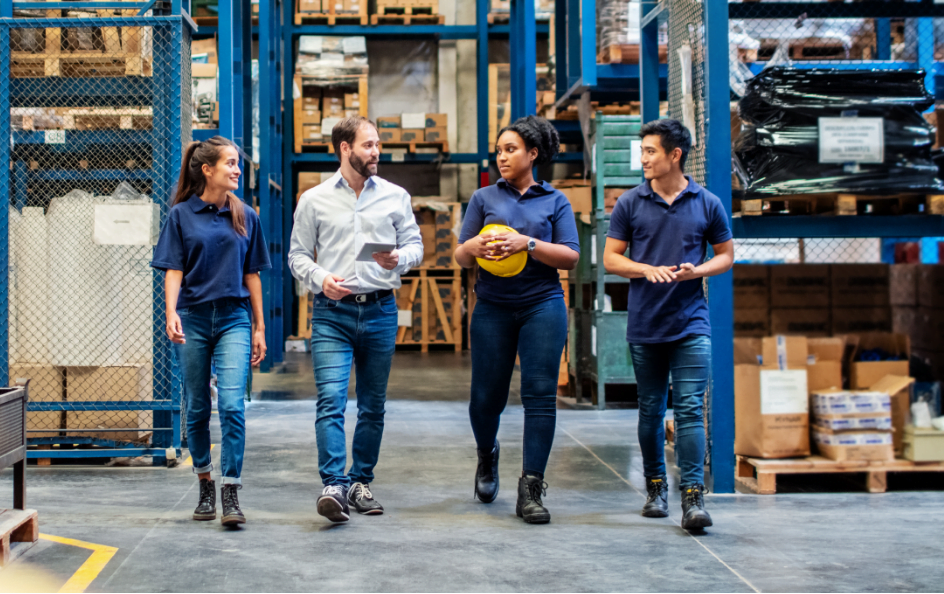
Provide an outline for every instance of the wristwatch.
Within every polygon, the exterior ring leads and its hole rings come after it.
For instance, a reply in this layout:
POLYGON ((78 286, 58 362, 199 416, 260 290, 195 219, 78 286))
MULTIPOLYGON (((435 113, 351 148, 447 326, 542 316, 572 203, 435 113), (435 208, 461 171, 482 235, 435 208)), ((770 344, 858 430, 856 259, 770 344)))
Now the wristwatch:
POLYGON ((536 240, 533 238, 529 238, 528 242, 527 247, 528 252, 532 252, 536 247, 536 240))

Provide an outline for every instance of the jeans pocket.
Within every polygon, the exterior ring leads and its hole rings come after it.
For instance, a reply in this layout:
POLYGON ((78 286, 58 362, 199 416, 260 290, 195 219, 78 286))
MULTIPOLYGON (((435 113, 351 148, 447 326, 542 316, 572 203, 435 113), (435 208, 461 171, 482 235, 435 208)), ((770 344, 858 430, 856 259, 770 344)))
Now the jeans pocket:
POLYGON ((395 297, 392 295, 385 297, 379 301, 379 307, 381 312, 385 314, 392 315, 398 313, 398 308, 395 297))
POLYGON ((330 299, 321 294, 314 296, 312 300, 312 309, 328 309, 337 307, 338 302, 330 299))

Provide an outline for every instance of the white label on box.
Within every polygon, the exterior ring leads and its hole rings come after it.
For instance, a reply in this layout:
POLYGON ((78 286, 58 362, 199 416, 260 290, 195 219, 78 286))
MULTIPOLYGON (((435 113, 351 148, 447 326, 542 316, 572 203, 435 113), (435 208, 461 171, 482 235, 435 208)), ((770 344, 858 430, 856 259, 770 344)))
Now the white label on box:
POLYGON ((323 135, 330 134, 335 126, 342 120, 342 118, 334 117, 326 117, 322 119, 321 127, 321 131, 323 135))
POLYGON ((819 163, 882 163, 884 159, 884 131, 883 118, 838 117, 840 118, 819 118, 819 163))
MULTIPOLYGON (((366 37, 361 36, 344 37, 342 43, 343 52, 346 54, 361 54, 366 53, 366 37)), ((357 11, 358 7, 352 5, 352 10, 357 11)))
POLYGON ((632 140, 631 143, 631 170, 641 170, 642 167, 641 162, 642 151, 641 146, 641 140, 632 140))
POLYGON ((66 139, 66 134, 65 130, 46 130, 44 133, 44 144, 64 144, 66 139))
POLYGON ((789 414, 808 413, 807 374, 806 370, 761 370, 760 375, 760 388, 761 414, 765 415, 776 414, 789 414))
POLYGON ((391 158, 391 162, 405 162, 405 158, 406 150, 404 149, 395 149, 388 151, 391 158))
POLYGON ((401 129, 421 129, 425 128, 426 118, 426 113, 403 113, 401 117, 401 129))
POLYGON ((405 327, 412 327, 413 323, 413 312, 410 310, 398 310, 398 326, 405 327))
POLYGON ((158 236, 159 206, 153 203, 123 205, 115 204, 97 204, 94 208, 94 220, 93 243, 103 245, 156 245, 158 236))

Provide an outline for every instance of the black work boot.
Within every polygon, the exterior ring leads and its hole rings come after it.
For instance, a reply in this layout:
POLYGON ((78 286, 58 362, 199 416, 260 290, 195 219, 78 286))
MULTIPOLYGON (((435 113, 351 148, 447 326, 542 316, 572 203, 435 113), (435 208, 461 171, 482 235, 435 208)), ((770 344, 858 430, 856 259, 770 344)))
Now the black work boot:
POLYGON ((199 484, 200 489, 198 505, 194 511, 193 515, 193 519, 202 521, 213 520, 216 518, 216 502, 215 481, 207 479, 200 479, 199 484))
POLYGON ((474 496, 484 503, 490 503, 496 499, 499 488, 499 484, 498 467, 500 448, 498 441, 496 440, 494 447, 490 452, 484 452, 477 448, 478 464, 475 479, 474 496))
POLYGON ((688 530, 695 530, 712 526, 713 524, 710 516, 705 509, 703 495, 706 490, 704 485, 696 484, 683 488, 682 497, 682 502, 683 518, 681 524, 682 528, 688 530))
POLYGON ((348 487, 341 485, 326 485, 322 493, 317 502, 317 513, 336 523, 348 521, 350 517, 348 498, 348 487))
POLYGON ((527 523, 541 524, 550 522, 550 513, 543 505, 541 496, 546 494, 547 483, 537 476, 528 475, 520 477, 518 487, 518 496, 516 508, 516 514, 527 523))
POLYGON ((668 517, 667 493, 668 489, 666 475, 652 478, 646 478, 646 486, 648 494, 647 500, 641 513, 645 517, 655 518, 668 517))
POLYGON ((349 489, 348 500, 349 507, 353 507, 358 513, 366 515, 378 515, 383 514, 384 510, 382 505, 374 499, 369 487, 368 483, 353 483, 349 489))
POLYGON ((246 522, 246 518, 240 509, 237 494, 239 486, 235 484, 224 484, 222 488, 221 495, 223 511, 221 522, 224 526, 234 526, 246 522))

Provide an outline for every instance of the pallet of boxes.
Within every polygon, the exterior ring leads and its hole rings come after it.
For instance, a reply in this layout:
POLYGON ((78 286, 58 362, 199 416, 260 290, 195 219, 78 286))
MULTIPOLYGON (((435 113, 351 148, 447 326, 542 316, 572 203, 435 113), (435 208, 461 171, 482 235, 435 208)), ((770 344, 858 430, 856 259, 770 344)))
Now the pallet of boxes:
POLYGON ((463 342, 462 305, 462 270, 455 261, 453 256, 458 243, 458 237, 461 227, 461 204, 457 202, 447 202, 438 197, 413 197, 414 215, 419 226, 424 248, 424 261, 401 278, 403 286, 395 292, 399 311, 398 347, 412 346, 417 347, 423 352, 428 352, 430 346, 447 347, 457 352, 461 351, 463 342))
POLYGON ((441 25, 445 23, 445 15, 439 14, 439 5, 438 0, 376 0, 376 14, 371 15, 371 25, 385 24, 406 25, 416 24, 441 25))
POLYGON ((448 140, 448 114, 416 112, 418 113, 403 113, 399 115, 378 117, 377 121, 382 149, 382 152, 391 154, 394 160, 401 159, 406 153, 421 154, 446 154, 450 152, 448 140))
POLYGON ((331 129, 344 117, 358 115, 368 117, 368 64, 365 38, 361 36, 344 37, 300 36, 293 87, 294 149, 296 153, 309 152, 334 153, 331 141, 331 129))
POLYGON ((368 22, 368 0, 295 0, 294 22, 296 26, 307 24, 326 24, 330 26, 341 24, 348 24, 366 26, 368 22))
POLYGON ((215 129, 219 128, 218 79, 218 46, 216 37, 208 39, 192 40, 191 48, 192 117, 194 129, 215 129))

